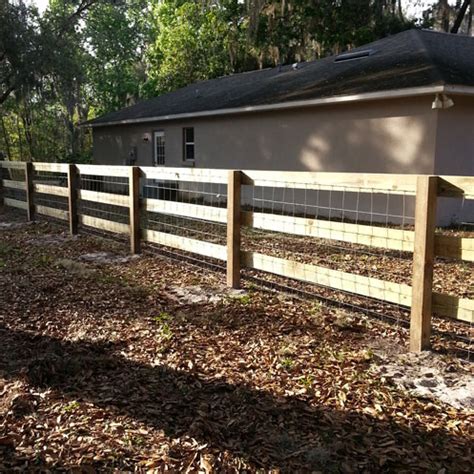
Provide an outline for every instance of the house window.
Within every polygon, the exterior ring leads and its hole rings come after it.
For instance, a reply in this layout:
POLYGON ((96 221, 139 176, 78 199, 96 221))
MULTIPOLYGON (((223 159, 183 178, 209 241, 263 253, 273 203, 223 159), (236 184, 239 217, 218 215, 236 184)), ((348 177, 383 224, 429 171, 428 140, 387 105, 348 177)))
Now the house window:
POLYGON ((154 134, 154 162, 155 166, 160 166, 165 165, 165 136, 164 131, 155 131, 154 134))
POLYGON ((194 127, 183 128, 183 139, 184 145, 183 149, 184 155, 184 161, 194 161, 195 157, 195 153, 194 132, 194 127))

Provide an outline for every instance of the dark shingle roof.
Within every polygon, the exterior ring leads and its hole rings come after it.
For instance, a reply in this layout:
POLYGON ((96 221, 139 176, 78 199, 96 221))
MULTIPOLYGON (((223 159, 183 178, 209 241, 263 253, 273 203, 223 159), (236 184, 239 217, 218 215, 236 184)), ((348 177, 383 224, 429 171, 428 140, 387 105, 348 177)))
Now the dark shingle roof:
POLYGON ((226 76, 211 80, 195 83, 183 88, 108 114, 87 122, 88 125, 99 125, 104 123, 180 114, 187 114, 224 109, 274 104, 286 102, 315 99, 424 86, 449 85, 474 86, 474 38, 464 36, 420 30, 409 30, 358 48, 352 51, 372 50, 372 55, 360 59, 335 63, 334 57, 298 64, 298 69, 294 70, 291 65, 226 76))

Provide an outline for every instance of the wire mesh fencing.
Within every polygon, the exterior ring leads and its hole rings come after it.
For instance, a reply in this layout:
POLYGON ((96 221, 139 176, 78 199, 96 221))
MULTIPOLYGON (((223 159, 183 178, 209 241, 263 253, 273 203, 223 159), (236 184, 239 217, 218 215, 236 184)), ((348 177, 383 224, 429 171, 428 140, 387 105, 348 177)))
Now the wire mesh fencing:
POLYGON ((250 255, 256 253, 273 258, 261 257, 266 273, 247 270, 248 275, 271 284, 318 298, 346 310, 370 312, 398 323, 401 327, 408 326, 409 314, 408 287, 411 283, 412 250, 414 217, 414 197, 406 193, 392 194, 376 189, 364 189, 334 184, 334 186, 262 180, 258 186, 243 185, 243 216, 242 249, 250 255))
MULTIPOLYGON (((368 175, 263 172, 191 169, 108 167, 81 165, 36 164, 32 167, 14 163, 11 167, 1 167, 5 203, 30 210, 32 201, 38 213, 69 220, 72 234, 78 231, 75 222, 79 222, 82 229, 107 232, 130 237, 131 252, 135 252, 141 239, 168 256, 200 267, 227 272, 227 284, 237 285, 240 266, 244 277, 261 286, 327 302, 331 314, 348 320, 370 314, 395 323, 401 341, 405 341, 410 326, 410 343, 425 320, 433 330, 432 345, 438 349, 450 347, 472 358, 474 295, 474 253, 473 210, 474 182, 471 178, 368 175), (431 194, 443 217, 449 216, 449 226, 436 231, 422 222, 434 221, 434 214, 422 195, 427 183, 434 184, 431 194), (415 308, 421 297, 432 305, 434 316, 415 308), (431 252, 436 255, 433 284, 429 273, 431 252), (33 191, 26 193, 26 181, 32 185, 33 191), (420 281, 429 285, 420 290, 420 281), (33 175, 24 170, 33 168, 33 175)), ((426 344, 426 338, 418 337, 419 348, 426 344)))
POLYGON ((17 163, 7 166, 0 166, 0 181, 2 192, 2 197, 5 203, 6 204, 15 207, 21 211, 25 211, 27 202, 26 189, 26 176, 24 164, 15 164, 17 163))
POLYGON ((114 232, 123 233, 127 233, 130 222, 129 213, 129 179, 123 172, 121 176, 90 174, 80 173, 79 188, 78 212, 82 226, 97 227, 114 232), (116 226, 112 226, 104 221, 117 224, 116 226))
POLYGON ((44 215, 57 219, 68 220, 68 178, 66 169, 59 171, 52 171, 44 170, 37 166, 33 166, 33 171, 34 199, 35 210, 37 214, 44 215))
POLYGON ((185 258, 189 261, 215 267, 222 267, 218 260, 225 259, 223 250, 226 244, 227 212, 227 184, 221 180, 217 182, 211 180, 207 181, 205 175, 196 181, 184 176, 179 179, 174 179, 167 173, 155 169, 154 173, 145 171, 141 184, 141 190, 143 199, 141 213, 141 227, 144 231, 145 239, 155 245, 159 245, 162 251, 174 254, 175 258, 185 258), (194 249, 202 251, 195 254, 194 249))
POLYGON ((444 222, 448 226, 436 228, 436 240, 440 248, 439 253, 449 252, 450 256, 437 256, 434 263, 433 284, 434 291, 443 293, 449 296, 459 298, 464 302, 461 316, 464 320, 458 321, 444 317, 435 311, 432 320, 433 335, 432 340, 433 347, 442 350, 459 353, 470 361, 474 361, 474 306, 467 301, 474 300, 474 246, 463 245, 464 242, 474 242, 474 200, 465 198, 438 198, 439 211, 450 220, 444 222), (441 251, 441 247, 450 251, 441 251))

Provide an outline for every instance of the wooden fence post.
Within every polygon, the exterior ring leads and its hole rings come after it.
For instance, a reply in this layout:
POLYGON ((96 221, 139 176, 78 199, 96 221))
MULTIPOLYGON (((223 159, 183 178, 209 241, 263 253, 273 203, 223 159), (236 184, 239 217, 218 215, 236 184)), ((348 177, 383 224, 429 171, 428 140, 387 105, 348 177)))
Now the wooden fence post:
POLYGON ((416 192, 415 223, 415 229, 413 263, 412 300, 411 311, 410 336, 410 350, 416 352, 422 351, 430 348, 432 302, 434 251, 438 181, 438 176, 418 176, 416 192))
POLYGON ((234 288, 240 288, 240 270, 241 264, 240 260, 241 220, 241 171, 229 171, 228 176, 227 199, 227 286, 234 288))
POLYGON ((69 222, 69 226, 71 235, 76 235, 78 232, 78 205, 77 207, 78 200, 79 178, 78 168, 73 164, 68 165, 67 181, 68 179, 68 200, 69 222))
POLYGON ((26 162, 25 165, 26 202, 27 202, 27 221, 33 221, 35 218, 34 192, 34 186, 33 173, 34 171, 32 162, 26 162))
POLYGON ((129 209, 130 231, 130 249, 132 254, 140 253, 140 241, 141 237, 140 220, 140 182, 141 172, 140 168, 136 166, 132 166, 129 170, 129 209))

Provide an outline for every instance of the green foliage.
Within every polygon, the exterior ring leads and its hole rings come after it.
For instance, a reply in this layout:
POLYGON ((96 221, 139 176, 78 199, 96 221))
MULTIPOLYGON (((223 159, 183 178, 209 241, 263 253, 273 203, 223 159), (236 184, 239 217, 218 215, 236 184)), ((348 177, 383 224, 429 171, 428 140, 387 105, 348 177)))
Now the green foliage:
POLYGON ((152 319, 159 325, 160 337, 162 340, 167 341, 171 340, 173 337, 173 333, 169 324, 171 317, 168 313, 164 312, 160 312, 160 313, 152 319))
POLYGON ((80 405, 78 401, 72 401, 63 407, 63 411, 67 413, 76 411, 76 410, 80 408, 80 405))
POLYGON ((247 305, 251 303, 251 296, 248 292, 247 294, 241 295, 237 297, 233 297, 232 299, 233 299, 239 302, 239 303, 243 305, 247 305))
POLYGON ((292 358, 287 357, 283 359, 282 359, 280 364, 282 365, 280 366, 286 370, 291 370, 294 366, 294 362, 292 358))
POLYGON ((165 323, 170 320, 170 316, 168 313, 164 312, 160 312, 158 315, 154 316, 153 320, 158 324, 160 325, 165 323))
POLYGON ((311 375, 306 375, 302 377, 301 376, 300 381, 304 388, 305 388, 308 390, 312 388, 314 381, 314 377, 311 375))
POLYGON ((196 2, 186 2, 166 1, 154 7, 153 14, 157 35, 147 54, 149 69, 148 90, 153 94, 170 91, 199 80, 203 80, 232 72, 228 48, 229 39, 227 26, 222 15, 222 9, 210 5, 204 6, 196 2))
POLYGON ((194 82, 232 73, 297 61, 317 59, 412 27, 439 23, 435 7, 423 12, 423 20, 406 20, 399 8, 399 2, 384 0, 267 0, 251 1, 229 0, 129 0, 125 1, 107 0, 52 0, 42 17, 29 3, 1 0, 0 9, 0 154, 12 160, 87 162, 91 160, 91 134, 77 125, 86 120, 194 82))

